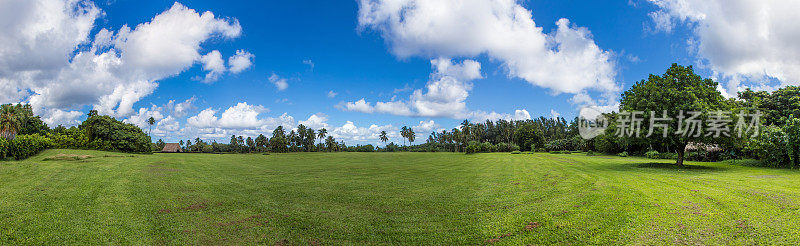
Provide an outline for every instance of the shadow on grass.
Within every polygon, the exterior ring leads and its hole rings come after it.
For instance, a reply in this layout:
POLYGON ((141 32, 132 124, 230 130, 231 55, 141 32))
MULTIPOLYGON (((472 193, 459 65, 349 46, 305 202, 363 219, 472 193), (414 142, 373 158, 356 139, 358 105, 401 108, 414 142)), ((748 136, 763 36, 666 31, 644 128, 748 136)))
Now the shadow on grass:
POLYGON ((648 168, 668 170, 687 170, 710 171, 721 171, 725 168, 717 167, 700 165, 692 164, 685 164, 681 166, 677 165, 673 162, 667 163, 660 163, 653 162, 649 163, 634 163, 628 164, 638 168, 648 168))

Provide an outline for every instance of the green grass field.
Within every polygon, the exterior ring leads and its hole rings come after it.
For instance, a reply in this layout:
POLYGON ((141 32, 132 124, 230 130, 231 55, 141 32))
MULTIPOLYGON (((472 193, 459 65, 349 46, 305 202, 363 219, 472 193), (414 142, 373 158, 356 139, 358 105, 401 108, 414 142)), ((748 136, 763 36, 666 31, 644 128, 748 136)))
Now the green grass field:
POLYGON ((506 244, 639 244, 800 244, 800 181, 800 173, 790 170, 754 168, 718 163, 690 163, 690 168, 676 169, 667 161, 602 156, 502 153, 467 155, 451 153, 307 153, 260 155, 168 154, 136 155, 80 150, 48 150, 23 162, 0 162, 0 244, 276 244, 299 245, 384 244, 443 244, 447 245, 506 244), (58 154, 89 155, 84 157, 64 158, 58 154))

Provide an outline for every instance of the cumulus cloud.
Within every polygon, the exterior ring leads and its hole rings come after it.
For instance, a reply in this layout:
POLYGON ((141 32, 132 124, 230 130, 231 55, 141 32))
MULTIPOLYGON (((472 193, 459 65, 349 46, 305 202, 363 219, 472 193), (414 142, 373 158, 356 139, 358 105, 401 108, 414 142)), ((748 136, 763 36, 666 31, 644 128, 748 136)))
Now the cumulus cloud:
POLYGON ((262 113, 267 111, 267 109, 259 105, 248 105, 245 101, 229 108, 222 113, 219 122, 219 126, 223 128, 236 129, 254 129, 264 124, 258 116, 262 113))
POLYGON ((80 124, 78 118, 84 115, 81 111, 68 111, 57 109, 51 109, 46 115, 48 116, 41 119, 51 127, 61 125, 68 127, 73 126, 80 124))
POLYGON ((381 131, 386 131, 391 140, 398 138, 397 128, 390 125, 386 125, 380 126, 373 124, 368 127, 358 127, 351 121, 346 121, 345 124, 330 131, 330 135, 339 140, 343 140, 353 142, 365 142, 378 140, 380 135, 381 131))
POLYGON ((187 115, 190 111, 194 109, 193 103, 198 99, 194 96, 182 102, 178 103, 177 104, 175 100, 169 100, 167 104, 165 105, 166 109, 170 111, 170 114, 176 117, 183 117, 187 115))
POLYGON ((521 78, 534 85, 550 89, 556 93, 578 93, 589 90, 604 92, 620 90, 615 80, 616 74, 611 52, 600 49, 595 43, 588 29, 571 25, 569 20, 561 19, 556 22, 557 27, 554 32, 546 33, 533 20, 531 11, 524 8, 517 0, 455 0, 433 1, 409 0, 360 0, 358 22, 361 29, 377 30, 389 44, 393 53, 402 58, 413 56, 438 57, 473 57, 485 54, 494 60, 502 62, 510 76, 521 78))
POLYGON ((132 106, 142 98, 152 93, 158 85, 159 80, 176 75, 197 63, 201 63, 213 73, 219 69, 219 60, 214 52, 208 54, 204 62, 199 51, 203 42, 213 37, 234 38, 240 36, 241 28, 237 20, 216 18, 212 12, 199 13, 178 3, 149 21, 132 28, 126 25, 117 30, 100 29, 91 41, 90 34, 96 19, 103 13, 90 1, 32 0, 28 1, 5 1, 0 9, 0 22, 5 23, 0 29, 0 81, 4 84, 0 88, 0 99, 14 101, 28 101, 38 113, 59 112, 45 109, 61 109, 78 108, 84 105, 91 105, 102 114, 125 116, 135 113, 132 106))
POLYGON ((161 113, 161 109, 155 105, 152 105, 151 108, 140 108, 138 112, 134 114, 123 120, 123 122, 133 124, 137 126, 142 129, 148 129, 148 121, 150 117, 153 117, 156 122, 158 122, 166 117, 161 113))
POLYGON ((424 89, 415 89, 406 101, 393 101, 370 103, 363 98, 354 102, 343 102, 335 106, 341 110, 368 113, 376 113, 406 116, 460 118, 481 118, 488 117, 513 118, 513 117, 496 113, 474 112, 469 111, 466 105, 466 101, 473 86, 472 81, 481 78, 480 63, 472 60, 465 60, 460 63, 453 63, 451 59, 441 58, 431 60, 433 71, 427 84, 424 89))
POLYGON ((707 0, 649 0, 660 9, 650 14, 658 30, 669 31, 669 26, 684 24, 694 32, 692 51, 696 51, 704 64, 716 73, 718 77, 729 80, 725 89, 733 94, 744 86, 751 87, 759 87, 771 80, 780 81, 781 85, 800 85, 800 42, 800 34, 797 30, 795 23, 800 23, 800 16, 795 13, 800 7, 800 2, 796 1, 707 0), (740 81, 755 81, 759 84, 742 85, 740 81))
POLYGON ((191 117, 186 120, 188 125, 199 128, 213 128, 217 126, 218 117, 215 117, 216 111, 210 108, 209 108, 202 111, 197 115, 191 117))
POLYGON ((314 129, 328 128, 329 127, 327 123, 328 117, 324 114, 320 113, 316 113, 318 114, 311 115, 307 120, 301 121, 299 123, 311 128, 314 129))
POLYGON ((433 121, 434 120, 431 120, 427 121, 420 121, 418 125, 411 128, 416 132, 419 133, 428 133, 439 130, 440 126, 433 121))
POLYGON ((221 75, 225 72, 226 68, 220 52, 218 50, 214 50, 205 55, 202 56, 200 60, 203 65, 203 69, 208 72, 205 77, 202 81, 205 83, 210 83, 218 80, 221 75))
POLYGON ((245 70, 251 66, 253 62, 255 56, 247 51, 241 50, 237 50, 235 55, 231 56, 228 60, 229 66, 230 66, 229 71, 235 74, 239 73, 245 70))
POLYGON ((286 79, 284 78, 279 77, 277 74, 273 73, 268 79, 270 83, 274 84, 279 91, 282 91, 287 89, 288 87, 288 83, 286 79))

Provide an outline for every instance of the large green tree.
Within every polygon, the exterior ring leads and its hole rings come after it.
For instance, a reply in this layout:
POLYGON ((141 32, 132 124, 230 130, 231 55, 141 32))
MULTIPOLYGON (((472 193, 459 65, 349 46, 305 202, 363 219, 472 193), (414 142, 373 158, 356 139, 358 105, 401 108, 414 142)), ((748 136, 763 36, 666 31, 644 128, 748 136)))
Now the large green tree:
MULTIPOLYGON (((705 79, 694 73, 693 68, 674 64, 662 75, 650 75, 648 79, 638 82, 622 94, 620 105, 620 112, 629 112, 640 111, 645 112, 639 116, 642 120, 641 135, 637 136, 621 135, 636 142, 642 142, 646 144, 667 146, 676 151, 678 155, 676 165, 683 165, 686 145, 691 142, 711 144, 721 139, 708 136, 705 131, 698 135, 693 133, 679 134, 679 118, 680 112, 684 112, 685 116, 690 112, 706 112, 697 118, 705 123, 710 113, 721 110, 731 110, 730 105, 717 89, 717 82, 710 79, 705 79), (667 127, 653 127, 653 135, 646 137, 649 130, 650 111, 655 112, 655 118, 672 118, 672 120, 659 121, 667 127), (668 117, 663 117, 664 110, 668 113, 668 117), (666 137, 663 137, 663 130, 667 130, 666 137)), ((683 131, 687 129, 685 124, 681 124, 683 131)))

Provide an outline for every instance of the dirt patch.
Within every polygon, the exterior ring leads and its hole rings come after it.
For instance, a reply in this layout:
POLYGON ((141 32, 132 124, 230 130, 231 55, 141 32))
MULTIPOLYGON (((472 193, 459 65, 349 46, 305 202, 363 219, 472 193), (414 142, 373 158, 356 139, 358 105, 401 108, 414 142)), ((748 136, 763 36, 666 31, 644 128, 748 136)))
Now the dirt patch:
POLYGON ((50 157, 45 158, 42 160, 47 161, 72 161, 83 160, 88 159, 93 157, 94 156, 86 155, 65 154, 57 154, 57 155, 50 157))
POLYGON ((525 231, 530 231, 534 229, 539 227, 540 225, 540 223, 538 222, 529 222, 524 228, 525 231))
POLYGON ((276 246, 283 246, 290 245, 290 243, 287 239, 284 239, 277 241, 273 244, 276 246))

